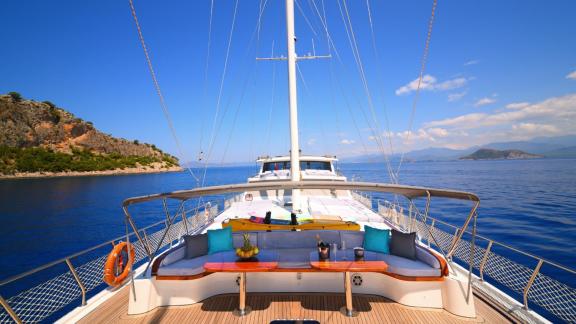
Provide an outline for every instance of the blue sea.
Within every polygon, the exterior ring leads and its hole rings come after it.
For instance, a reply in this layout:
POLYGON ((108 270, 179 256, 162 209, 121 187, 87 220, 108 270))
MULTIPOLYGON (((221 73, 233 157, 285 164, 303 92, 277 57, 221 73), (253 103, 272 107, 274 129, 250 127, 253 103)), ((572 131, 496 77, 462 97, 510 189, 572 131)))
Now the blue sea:
MULTIPOLYGON (((0 280, 123 235, 126 231, 120 202, 129 197, 192 188, 197 184, 188 172, 158 174, 6 180, 0 181, 0 280)), ((478 234, 530 253, 570 267, 576 267, 576 160, 535 159, 529 160, 423 162, 404 163, 399 182, 405 184, 470 191, 481 197, 478 222, 478 234)), ((388 176, 384 164, 339 164, 340 171, 350 179, 375 182, 388 182, 388 176)), ((446 199, 432 200, 430 216, 461 226, 471 204, 453 203, 446 199)), ((247 177, 255 174, 257 170, 255 166, 213 168, 208 170, 206 185, 246 182, 247 177)), ((139 227, 163 220, 163 213, 158 209, 144 207, 135 211, 139 227)))

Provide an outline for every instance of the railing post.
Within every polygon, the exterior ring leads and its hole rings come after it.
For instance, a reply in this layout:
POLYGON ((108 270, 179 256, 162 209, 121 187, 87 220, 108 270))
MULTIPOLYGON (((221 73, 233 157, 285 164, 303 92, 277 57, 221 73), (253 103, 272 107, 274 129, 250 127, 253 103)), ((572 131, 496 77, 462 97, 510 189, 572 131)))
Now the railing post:
POLYGON ((480 280, 483 281, 484 281, 483 275, 483 271, 486 263, 488 259, 491 248, 493 244, 493 242, 494 241, 490 240, 486 249, 482 260, 479 268, 480 280))
POLYGON ((10 306, 6 300, 0 295, 0 303, 6 311, 15 322, 19 324, 22 324, 23 322, 16 313, 10 306))
POLYGON ((428 247, 430 248, 430 241, 432 234, 432 230, 433 232, 435 224, 435 220, 433 217, 431 223, 428 233, 427 240, 428 247))
POLYGON ((524 289, 523 295, 524 309, 528 311, 528 293, 538 274, 543 263, 543 259, 539 259, 539 261, 534 270, 531 276, 524 289))
POLYGON ((82 296, 82 306, 85 306, 86 304, 86 289, 85 287, 72 264, 69 259, 65 259, 65 261, 69 268, 74 278, 78 284, 81 290, 82 296))
POLYGON ((151 251, 150 243, 148 238, 147 233, 145 229, 142 230, 144 241, 142 243, 146 250, 151 251))

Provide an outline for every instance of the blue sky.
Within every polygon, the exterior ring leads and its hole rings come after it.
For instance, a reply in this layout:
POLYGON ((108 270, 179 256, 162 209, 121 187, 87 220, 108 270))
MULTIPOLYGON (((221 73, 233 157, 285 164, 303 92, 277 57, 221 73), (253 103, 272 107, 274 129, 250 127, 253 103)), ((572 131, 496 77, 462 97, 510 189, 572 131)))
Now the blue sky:
MULTIPOLYGON (((372 109, 380 127, 376 127, 347 36, 343 18, 347 19, 342 0, 324 0, 328 30, 334 45, 329 48, 324 27, 313 4, 322 12, 322 0, 299 0, 296 14, 297 54, 302 55, 312 52, 313 43, 317 55, 332 54, 334 58, 299 62, 301 76, 298 81, 300 134, 303 153, 348 156, 379 151, 375 138, 382 136, 387 144, 389 134, 393 152, 429 147, 460 148, 492 142, 576 133, 576 24, 572 21, 576 6, 575 1, 557 1, 552 5, 534 1, 439 1, 425 76, 411 134, 408 135, 410 113, 414 96, 414 81, 418 76, 432 1, 370 1, 377 54, 373 49, 366 0, 346 1, 373 105, 372 109)), ((217 102, 235 4, 235 0, 215 0, 209 60, 207 65, 208 31, 211 1, 136 1, 135 5, 154 66, 179 138, 184 148, 183 160, 195 160, 201 148, 208 155, 215 110, 219 109, 211 162, 251 161, 258 155, 287 153, 289 146, 286 69, 286 62, 256 62, 255 57, 271 56, 285 54, 285 34, 284 1, 268 0, 261 21, 260 33, 255 33, 261 0, 239 0, 220 106, 217 102)), ((114 136, 154 143, 166 151, 179 155, 152 84, 127 0, 76 1, 4 0, 0 12, 0 93, 17 91, 27 98, 52 101, 114 136)))

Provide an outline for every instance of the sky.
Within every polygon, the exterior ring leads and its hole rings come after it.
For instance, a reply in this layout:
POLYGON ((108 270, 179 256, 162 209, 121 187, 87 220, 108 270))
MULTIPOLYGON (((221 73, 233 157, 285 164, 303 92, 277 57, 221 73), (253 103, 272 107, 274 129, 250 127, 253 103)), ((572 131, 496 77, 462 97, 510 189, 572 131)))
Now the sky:
MULTIPOLYGON (((576 2, 565 0, 549 4, 538 1, 438 1, 429 50, 412 124, 411 117, 433 1, 298 0, 295 12, 298 55, 332 55, 328 58, 298 61, 298 101, 300 148, 304 154, 328 154, 347 157, 378 152, 395 153, 430 147, 462 148, 494 142, 529 139, 540 136, 558 136, 576 133, 576 26, 573 20, 576 2)), ((286 55, 284 0, 237 0, 153 1, 135 0, 134 4, 149 53, 178 140, 174 140, 152 81, 127 0, 72 1, 3 0, 0 20, 0 93, 17 91, 26 98, 40 101, 49 100, 113 136, 152 143, 186 161, 195 161, 201 155, 212 163, 248 162, 262 155, 288 154, 289 147, 287 69, 285 60, 259 61, 255 58, 286 55)))

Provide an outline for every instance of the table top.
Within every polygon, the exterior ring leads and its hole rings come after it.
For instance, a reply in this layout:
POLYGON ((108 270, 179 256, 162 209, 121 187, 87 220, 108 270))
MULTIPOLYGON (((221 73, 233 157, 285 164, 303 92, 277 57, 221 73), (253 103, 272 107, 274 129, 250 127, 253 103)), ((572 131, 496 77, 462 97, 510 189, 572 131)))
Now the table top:
POLYGON ((327 260, 320 260, 319 257, 318 252, 314 252, 310 253, 310 263, 311 267, 320 271, 345 272, 384 272, 388 270, 388 265, 378 254, 366 252, 364 258, 355 258, 353 250, 342 251, 342 250, 331 251, 331 257, 327 260))
POLYGON ((247 260, 243 260, 238 257, 234 251, 219 253, 213 255, 209 255, 207 261, 204 265, 205 271, 210 272, 265 272, 278 268, 278 257, 277 252, 271 251, 261 250, 257 256, 247 260))

